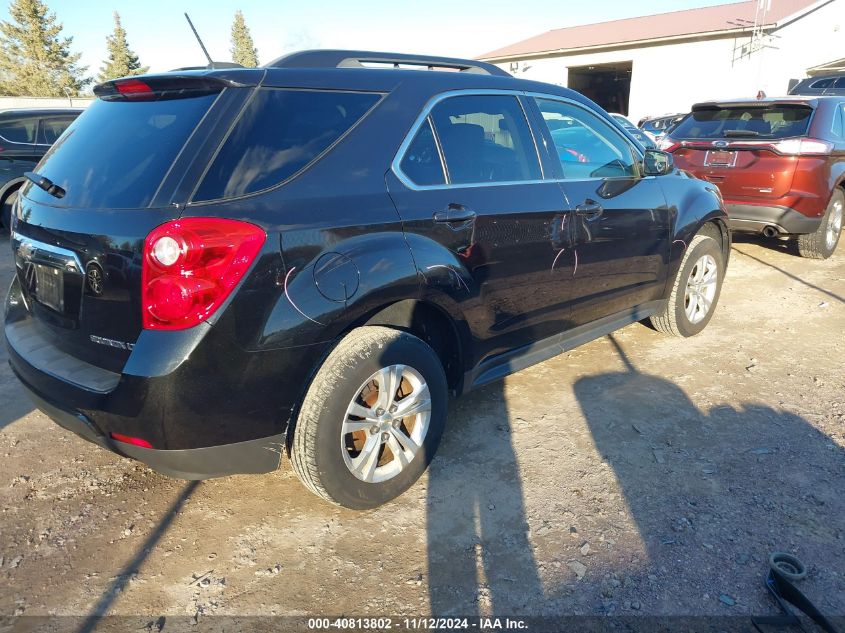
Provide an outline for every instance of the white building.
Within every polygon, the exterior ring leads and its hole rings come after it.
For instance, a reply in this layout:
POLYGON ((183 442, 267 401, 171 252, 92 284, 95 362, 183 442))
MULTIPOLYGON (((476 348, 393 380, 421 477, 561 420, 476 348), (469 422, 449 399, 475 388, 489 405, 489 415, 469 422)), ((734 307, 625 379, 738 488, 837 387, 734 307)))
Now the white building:
POLYGON ((579 90, 609 110, 627 114, 635 121, 644 116, 688 111, 693 103, 710 99, 753 97, 762 89, 769 97, 786 94, 791 80, 842 68, 845 56, 845 0, 752 0, 736 3, 553 30, 482 55, 478 59, 493 62, 518 77, 556 84, 579 90))

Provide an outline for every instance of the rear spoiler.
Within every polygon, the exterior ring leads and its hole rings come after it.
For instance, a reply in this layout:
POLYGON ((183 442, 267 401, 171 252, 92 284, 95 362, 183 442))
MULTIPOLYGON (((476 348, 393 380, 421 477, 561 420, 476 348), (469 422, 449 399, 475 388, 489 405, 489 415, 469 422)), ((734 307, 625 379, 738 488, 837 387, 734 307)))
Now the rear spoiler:
POLYGON ((692 106, 692 112, 707 110, 742 107, 745 108, 753 108, 757 107, 762 108, 777 106, 807 107, 814 108, 818 105, 817 99, 785 98, 758 99, 748 99, 732 101, 713 101, 697 103, 692 106))
POLYGON ((228 87, 244 87, 258 85, 266 71, 241 73, 236 79, 231 76, 235 73, 183 73, 127 77, 100 83, 93 88, 94 95, 105 101, 152 101, 185 98, 217 93, 228 87), (251 78, 255 81, 245 81, 251 78))

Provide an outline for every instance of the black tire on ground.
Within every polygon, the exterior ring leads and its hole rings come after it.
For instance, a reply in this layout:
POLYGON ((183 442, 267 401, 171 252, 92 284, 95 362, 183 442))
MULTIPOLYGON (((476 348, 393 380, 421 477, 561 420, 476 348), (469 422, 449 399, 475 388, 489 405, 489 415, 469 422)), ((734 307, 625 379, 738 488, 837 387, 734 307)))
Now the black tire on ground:
POLYGON ((2 224, 2 228, 0 228, 0 234, 4 235, 9 234, 11 227, 11 210, 18 196, 18 192, 13 190, 3 201, 2 206, 0 206, 0 224, 2 224))
POLYGON ((841 236, 845 201, 845 193, 840 189, 835 189, 819 227, 814 233, 798 235, 798 250, 800 255, 805 258, 828 259, 834 252, 841 236), (834 227, 835 222, 838 226, 834 227))
POLYGON ((353 330, 339 342, 323 363, 309 387, 298 416, 290 449, 293 469, 305 486, 315 494, 332 503, 356 510, 374 508, 391 500, 403 493, 423 474, 438 447, 445 423, 448 394, 446 378, 440 359, 428 345, 413 335, 386 327, 367 326, 353 330), (379 370, 394 365, 406 365, 421 375, 429 389, 431 404, 429 426, 421 447, 407 465, 391 479, 377 483, 366 482, 354 476, 344 461, 341 430, 349 404, 369 378, 379 370))
POLYGON ((717 305, 725 272, 724 256, 719 242, 715 236, 717 230, 706 225, 691 241, 686 250, 669 298, 663 311, 650 317, 651 325, 661 332, 681 337, 689 337, 697 334, 704 329, 712 317, 717 305), (686 309, 688 304, 687 289, 691 275, 700 273, 699 268, 703 258, 709 255, 717 266, 715 293, 707 311, 701 319, 694 322, 688 317, 686 309))

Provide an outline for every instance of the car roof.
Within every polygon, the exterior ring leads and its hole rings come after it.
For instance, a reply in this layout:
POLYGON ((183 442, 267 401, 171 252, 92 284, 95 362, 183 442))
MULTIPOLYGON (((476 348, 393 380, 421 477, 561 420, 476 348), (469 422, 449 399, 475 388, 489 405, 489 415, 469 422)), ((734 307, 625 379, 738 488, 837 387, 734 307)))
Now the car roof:
POLYGON ((211 68, 180 70, 133 77, 142 80, 146 77, 167 76, 201 77, 218 80, 226 85, 247 87, 254 86, 353 90, 391 92, 403 84, 412 82, 419 88, 435 94, 447 91, 466 89, 477 90, 503 90, 537 92, 563 97, 598 108, 594 103, 579 93, 556 85, 516 78, 505 71, 488 63, 464 59, 363 51, 321 50, 296 53, 273 61, 260 68, 211 68), (376 68, 365 66, 364 62, 384 62, 388 66, 376 68), (408 64, 422 69, 408 69, 408 64))

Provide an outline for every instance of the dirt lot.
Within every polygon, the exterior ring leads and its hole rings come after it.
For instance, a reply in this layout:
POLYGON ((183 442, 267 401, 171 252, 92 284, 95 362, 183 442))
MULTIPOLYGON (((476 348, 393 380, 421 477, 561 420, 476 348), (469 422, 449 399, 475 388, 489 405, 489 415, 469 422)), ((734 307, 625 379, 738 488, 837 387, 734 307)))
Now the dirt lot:
MULTIPOLYGON (((0 350, 0 616, 125 614, 210 621, 209 615, 439 614, 738 615, 775 613, 762 583, 769 551, 793 551, 811 568, 801 587, 828 615, 845 615, 845 248, 827 262, 803 260, 779 246, 744 240, 737 243, 716 317, 700 337, 676 341, 637 324, 479 391, 453 404, 444 442, 428 476, 396 502, 375 511, 359 514, 329 506, 304 491, 287 464, 276 475, 234 477, 195 484, 169 479, 99 449, 58 428, 23 398, 0 350)), ((0 254, 0 283, 7 288, 12 270, 7 247, 0 254)))

